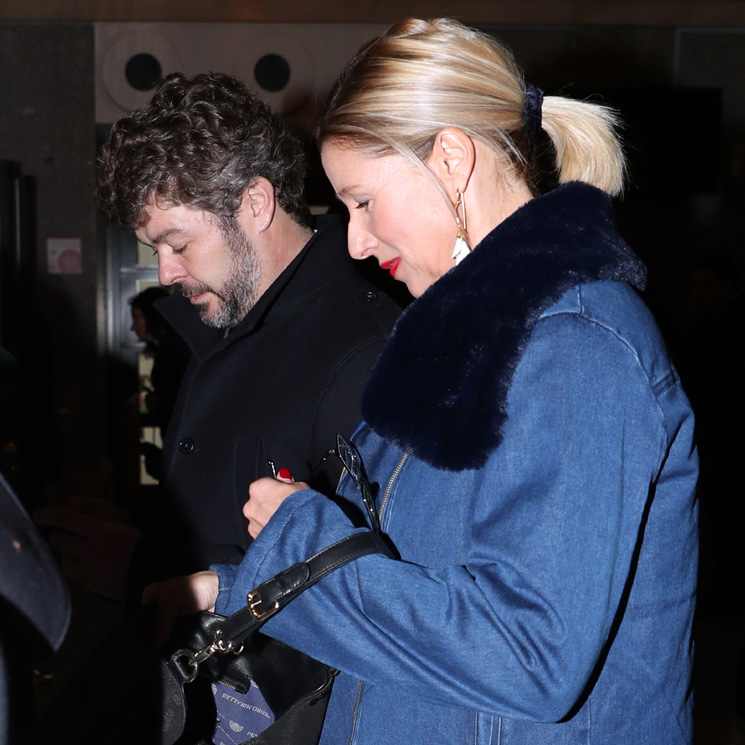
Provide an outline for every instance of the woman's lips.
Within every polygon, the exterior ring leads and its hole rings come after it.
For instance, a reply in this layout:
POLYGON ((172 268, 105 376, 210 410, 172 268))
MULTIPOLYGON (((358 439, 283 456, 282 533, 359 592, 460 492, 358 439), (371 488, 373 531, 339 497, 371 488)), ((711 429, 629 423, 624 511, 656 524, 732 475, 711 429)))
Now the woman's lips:
POLYGON ((380 264, 381 268, 389 272, 394 279, 397 271, 400 264, 401 260, 400 258, 394 258, 394 259, 384 262, 380 264))

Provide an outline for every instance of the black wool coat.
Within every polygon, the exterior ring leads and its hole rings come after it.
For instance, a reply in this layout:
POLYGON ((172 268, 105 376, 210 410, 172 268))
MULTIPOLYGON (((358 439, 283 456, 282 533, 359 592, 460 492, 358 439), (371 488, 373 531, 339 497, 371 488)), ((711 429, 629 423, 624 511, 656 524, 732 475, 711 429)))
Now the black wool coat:
POLYGON ((319 490, 333 494, 342 466, 332 451, 338 431, 350 435, 361 419, 359 401, 364 384, 400 311, 399 305, 361 272, 347 254, 345 228, 336 217, 319 218, 316 234, 231 333, 207 327, 189 301, 178 294, 160 302, 159 310, 190 346, 193 358, 186 372, 164 444, 159 502, 151 506, 149 522, 134 554, 129 580, 129 593, 134 598, 148 582, 208 568, 211 563, 239 563, 250 541, 242 508, 248 497, 248 485, 259 477, 272 475, 271 468, 288 467, 296 481, 308 481, 319 490))

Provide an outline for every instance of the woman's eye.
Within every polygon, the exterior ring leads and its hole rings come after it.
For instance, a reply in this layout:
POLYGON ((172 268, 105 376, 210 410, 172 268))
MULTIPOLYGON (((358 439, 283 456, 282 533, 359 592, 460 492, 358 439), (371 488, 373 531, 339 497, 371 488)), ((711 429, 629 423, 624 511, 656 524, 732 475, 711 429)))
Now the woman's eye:
POLYGON ((368 201, 364 201, 362 202, 358 202, 355 208, 356 209, 363 209, 367 207, 369 203, 368 201))

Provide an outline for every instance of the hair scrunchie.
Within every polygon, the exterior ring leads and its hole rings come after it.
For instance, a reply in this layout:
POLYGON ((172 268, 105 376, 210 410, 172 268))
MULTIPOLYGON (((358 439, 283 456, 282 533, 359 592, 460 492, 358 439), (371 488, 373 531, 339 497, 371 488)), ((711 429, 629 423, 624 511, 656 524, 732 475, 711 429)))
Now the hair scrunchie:
POLYGON ((532 139, 542 130, 542 108, 544 93, 542 89, 533 85, 528 83, 526 85, 524 107, 522 116, 528 138, 532 139))

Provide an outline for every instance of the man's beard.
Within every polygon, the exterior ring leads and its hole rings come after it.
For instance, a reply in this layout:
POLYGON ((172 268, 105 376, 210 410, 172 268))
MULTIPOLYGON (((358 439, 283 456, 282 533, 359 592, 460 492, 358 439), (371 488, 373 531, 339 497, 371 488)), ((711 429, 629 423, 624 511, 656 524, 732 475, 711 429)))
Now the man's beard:
POLYGON ((233 218, 228 224, 221 226, 220 230, 231 257, 231 266, 226 280, 222 287, 217 289, 202 283, 187 284, 178 282, 178 289, 186 297, 192 297, 208 291, 217 297, 217 306, 211 311, 208 303, 197 304, 201 319, 207 325, 214 328, 232 328, 239 324, 255 304, 261 277, 261 268, 254 250, 240 226, 233 218))

